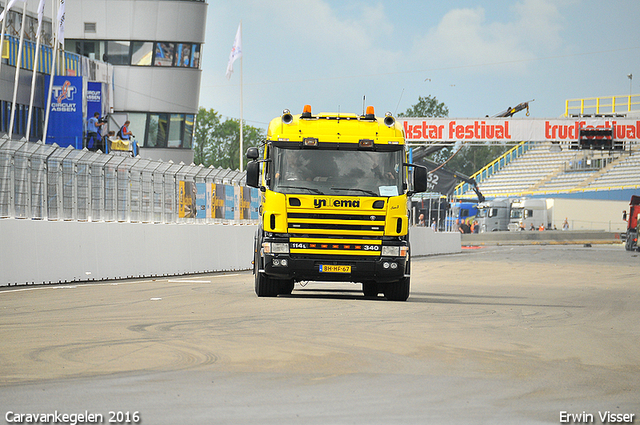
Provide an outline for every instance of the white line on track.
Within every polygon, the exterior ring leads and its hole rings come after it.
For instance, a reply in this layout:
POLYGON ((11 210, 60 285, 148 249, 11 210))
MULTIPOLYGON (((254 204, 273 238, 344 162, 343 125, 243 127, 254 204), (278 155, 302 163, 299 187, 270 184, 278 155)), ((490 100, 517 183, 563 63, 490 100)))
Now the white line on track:
MULTIPOLYGON (((7 293, 38 290, 49 289, 75 289, 79 287, 111 286, 115 286, 129 284, 152 283, 164 282, 173 283, 211 283, 211 280, 198 280, 178 279, 172 280, 157 279, 153 280, 142 280, 122 281, 100 282, 84 282, 79 285, 66 285, 48 284, 39 286, 13 289, 0 290, 0 294, 7 293)), ((223 274, 210 277, 212 278, 239 276, 239 273, 233 274, 223 274)))

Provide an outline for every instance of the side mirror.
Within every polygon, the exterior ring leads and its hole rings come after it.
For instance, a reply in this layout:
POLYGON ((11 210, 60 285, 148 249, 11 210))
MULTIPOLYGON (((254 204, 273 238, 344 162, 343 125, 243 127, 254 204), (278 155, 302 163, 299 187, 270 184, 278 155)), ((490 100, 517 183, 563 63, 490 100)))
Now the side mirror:
POLYGON ((257 147, 249 147, 246 152, 246 157, 250 160, 257 160, 259 157, 259 151, 257 147))
POLYGON ((247 186, 253 187, 255 188, 259 188, 260 167, 260 163, 256 161, 252 161, 247 164, 246 171, 246 182, 247 186))
POLYGON ((413 182, 413 191, 417 193, 423 192, 427 191, 427 174, 428 172, 426 167, 417 165, 414 165, 413 182))

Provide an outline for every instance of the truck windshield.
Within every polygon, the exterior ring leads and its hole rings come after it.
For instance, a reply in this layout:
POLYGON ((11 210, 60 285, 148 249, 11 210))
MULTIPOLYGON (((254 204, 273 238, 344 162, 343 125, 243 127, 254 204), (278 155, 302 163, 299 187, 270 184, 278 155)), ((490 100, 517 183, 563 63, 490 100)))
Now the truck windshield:
POLYGON ((510 218, 513 219, 521 219, 523 214, 523 209, 519 208, 521 209, 512 209, 510 214, 510 218))
POLYGON ((294 194, 316 194, 346 196, 397 196, 403 192, 402 164, 403 160, 403 151, 381 152, 350 150, 296 149, 273 147, 272 156, 273 161, 271 175, 273 180, 272 187, 275 192, 294 194))

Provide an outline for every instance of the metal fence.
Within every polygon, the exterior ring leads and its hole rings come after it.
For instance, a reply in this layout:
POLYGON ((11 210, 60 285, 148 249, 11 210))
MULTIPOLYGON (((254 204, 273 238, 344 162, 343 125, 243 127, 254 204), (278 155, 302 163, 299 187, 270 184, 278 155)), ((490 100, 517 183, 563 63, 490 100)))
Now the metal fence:
POLYGON ((6 136, 0 139, 0 218, 16 218, 50 220, 139 222, 146 223, 229 223, 256 224, 258 219, 257 190, 245 187, 246 173, 235 170, 181 164, 93 152, 35 142, 9 140, 6 136))

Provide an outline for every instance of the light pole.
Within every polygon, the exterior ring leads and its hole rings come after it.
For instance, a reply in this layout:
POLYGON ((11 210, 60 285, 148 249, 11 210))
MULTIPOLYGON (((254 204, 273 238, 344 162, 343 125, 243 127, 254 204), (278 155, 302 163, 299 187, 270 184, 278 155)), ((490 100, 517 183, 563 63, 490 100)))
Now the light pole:
POLYGON ((628 111, 631 112, 631 108, 632 90, 632 79, 633 75, 631 73, 626 76, 629 78, 630 82, 630 89, 628 101, 628 111))

